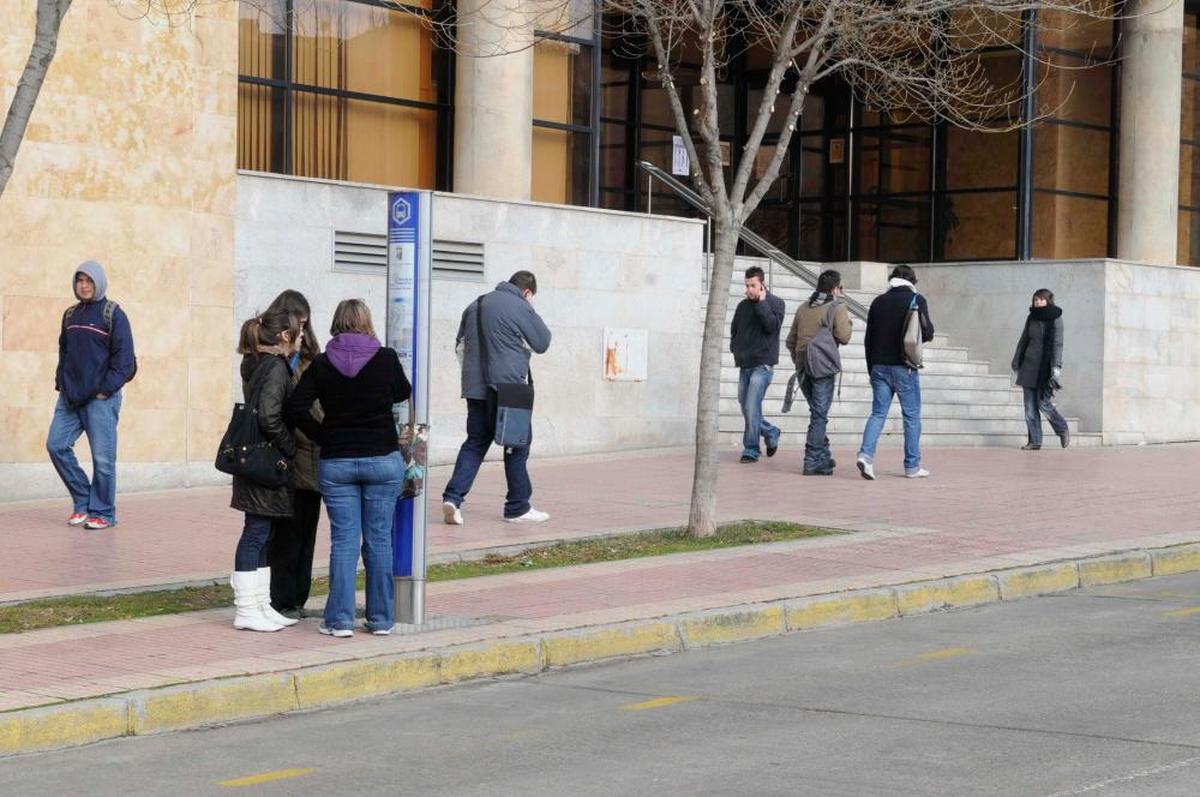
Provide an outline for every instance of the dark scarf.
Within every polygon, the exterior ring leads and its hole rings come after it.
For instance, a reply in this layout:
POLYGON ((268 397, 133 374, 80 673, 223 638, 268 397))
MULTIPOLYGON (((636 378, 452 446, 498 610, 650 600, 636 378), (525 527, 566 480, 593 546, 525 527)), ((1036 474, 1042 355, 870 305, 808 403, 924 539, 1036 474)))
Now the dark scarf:
POLYGON ((1025 326, 1025 334, 1023 335, 1019 361, 1023 363, 1026 349, 1028 344, 1030 327, 1033 320, 1042 322, 1043 333, 1041 354, 1041 358, 1038 369, 1038 387, 1048 387, 1050 383, 1054 349, 1056 337, 1055 322, 1062 314, 1062 309, 1054 305, 1048 305, 1044 307, 1031 307, 1025 326))

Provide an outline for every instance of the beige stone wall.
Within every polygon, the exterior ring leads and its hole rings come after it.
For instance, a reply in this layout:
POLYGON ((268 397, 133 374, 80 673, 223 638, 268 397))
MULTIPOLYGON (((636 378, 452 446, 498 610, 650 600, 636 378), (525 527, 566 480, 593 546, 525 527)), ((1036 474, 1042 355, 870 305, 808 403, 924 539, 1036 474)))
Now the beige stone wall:
MULTIPOLYGON (((53 388, 57 335, 62 312, 72 300, 70 282, 75 264, 90 257, 103 263, 109 275, 109 294, 129 313, 141 371, 124 395, 118 451, 120 490, 189 481, 187 473, 208 470, 229 409, 236 177, 237 7, 234 2, 202 4, 192 17, 173 27, 147 19, 126 19, 105 0, 76 0, 63 23, 58 51, 19 154, 15 172, 0 203, 0 438, 0 500, 61 492, 47 462, 43 443, 55 400, 53 388)), ((34 22, 34 0, 0 2, 0 97, 6 110, 28 53, 34 22)))

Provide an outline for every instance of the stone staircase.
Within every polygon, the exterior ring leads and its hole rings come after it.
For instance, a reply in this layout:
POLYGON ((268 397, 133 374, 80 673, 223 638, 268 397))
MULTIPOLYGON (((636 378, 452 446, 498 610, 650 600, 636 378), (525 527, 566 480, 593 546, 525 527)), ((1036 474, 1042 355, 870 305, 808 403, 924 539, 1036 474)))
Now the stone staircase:
MULTIPOLYGON (((967 349, 955 345, 940 331, 925 349, 925 367, 921 372, 922 410, 922 446, 1022 446, 1026 441, 1022 393, 1007 374, 993 373, 989 362, 973 359, 967 349)), ((873 402, 862 344, 866 323, 855 318, 851 343, 841 348, 843 368, 840 395, 836 393, 829 417, 828 434, 835 452, 847 457, 857 448, 873 402)), ((776 266, 769 271, 768 287, 788 304, 781 340, 780 361, 764 402, 764 416, 784 431, 782 447, 801 450, 809 419, 806 401, 798 393, 789 414, 780 412, 788 380, 794 369, 783 343, 797 307, 810 296, 812 289, 799 278, 776 266)), ((743 422, 737 399, 738 373, 726 339, 722 363, 719 425, 722 445, 740 446, 743 422)), ((727 330, 737 304, 744 297, 742 273, 751 263, 767 268, 767 261, 739 257, 731 289, 725 326, 727 330)), ((898 401, 894 401, 879 445, 902 446, 903 430, 898 401)), ((1101 445, 1101 435, 1079 433, 1077 419, 1069 418, 1073 446, 1101 445)), ((850 281, 844 278, 847 295, 868 306, 878 292, 851 290, 850 281)), ((1058 447, 1058 442, 1046 423, 1044 446, 1058 447)), ((930 303, 933 321, 938 322, 936 298, 930 303)))

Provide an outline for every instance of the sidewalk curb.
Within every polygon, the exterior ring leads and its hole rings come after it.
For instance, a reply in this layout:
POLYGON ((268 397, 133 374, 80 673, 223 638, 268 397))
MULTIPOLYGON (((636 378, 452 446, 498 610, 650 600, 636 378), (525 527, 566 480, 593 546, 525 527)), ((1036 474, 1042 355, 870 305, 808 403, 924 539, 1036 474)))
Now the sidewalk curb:
POLYGON ((0 757, 82 745, 108 739, 195 728, 332 706, 468 680, 509 675, 530 675, 568 666, 641 655, 667 653, 771 637, 806 630, 914 616, 950 609, 972 607, 1107 584, 1200 571, 1200 542, 1158 548, 1137 550, 895 585, 741 605, 642 620, 498 639, 488 642, 298 668, 271 673, 230 677, 0 713, 0 757))

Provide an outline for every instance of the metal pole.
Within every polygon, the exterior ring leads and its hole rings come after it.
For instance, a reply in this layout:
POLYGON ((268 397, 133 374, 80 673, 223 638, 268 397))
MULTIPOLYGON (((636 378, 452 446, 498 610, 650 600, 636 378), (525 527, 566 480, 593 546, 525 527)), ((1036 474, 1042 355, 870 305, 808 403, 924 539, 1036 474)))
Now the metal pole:
MULTIPOLYGON (((412 392, 410 399, 411 446, 410 467, 420 468, 423 485, 429 420, 429 359, 431 263, 431 191, 406 191, 389 194, 388 341, 398 352, 409 373, 412 392)), ((400 623, 420 625, 425 623, 426 540, 427 528, 426 498, 423 489, 415 497, 398 500, 393 529, 393 568, 396 619, 400 623)))
POLYGON ((648 173, 647 180, 647 214, 652 214, 652 195, 653 175, 648 173))
POLYGON ((1017 236, 1016 256, 1018 260, 1029 260, 1032 256, 1033 200, 1033 158, 1034 136, 1033 121, 1036 111, 1036 92, 1037 86, 1035 49, 1037 49, 1036 10, 1025 11, 1022 67, 1023 71, 1022 123, 1019 140, 1019 163, 1016 232, 1017 236))

